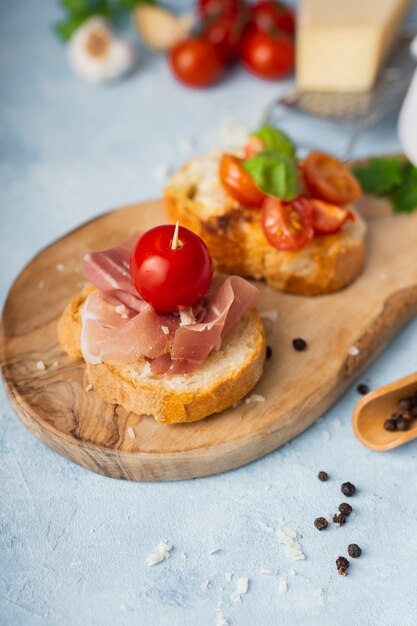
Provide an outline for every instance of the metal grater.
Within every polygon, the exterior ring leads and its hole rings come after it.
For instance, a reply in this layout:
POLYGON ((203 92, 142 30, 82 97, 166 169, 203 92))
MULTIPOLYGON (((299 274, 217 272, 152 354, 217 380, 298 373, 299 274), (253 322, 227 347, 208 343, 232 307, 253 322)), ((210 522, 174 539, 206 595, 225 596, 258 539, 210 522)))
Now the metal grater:
MULTIPOLYGON (((331 122, 338 125, 342 124, 350 130, 347 144, 341 151, 340 157, 347 160, 351 157, 356 143, 363 132, 376 124, 397 108, 401 103, 410 84, 416 65, 410 54, 410 44, 415 34, 403 33, 393 51, 385 64, 375 85, 370 91, 361 93, 323 92, 302 92, 295 87, 279 100, 271 103, 263 114, 262 124, 277 125, 277 117, 290 111, 319 118, 324 121, 331 122)), ((313 147, 304 144, 305 149, 313 147)))

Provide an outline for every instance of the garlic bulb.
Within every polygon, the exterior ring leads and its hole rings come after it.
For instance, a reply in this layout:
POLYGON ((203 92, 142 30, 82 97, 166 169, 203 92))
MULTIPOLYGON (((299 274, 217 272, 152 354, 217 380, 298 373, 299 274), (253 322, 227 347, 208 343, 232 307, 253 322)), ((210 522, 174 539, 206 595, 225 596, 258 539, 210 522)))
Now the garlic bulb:
POLYGON ((157 51, 166 51, 188 36, 191 31, 194 20, 192 14, 185 14, 181 16, 177 16, 169 11, 159 6, 149 5, 142 5, 137 8, 134 13, 134 20, 136 28, 144 43, 150 48, 157 51))
POLYGON ((92 83, 99 83, 116 79, 127 73, 133 66, 135 62, 135 54, 131 45, 115 36, 108 22, 104 18, 96 16, 85 21, 71 38, 67 47, 69 64, 76 75, 92 83))

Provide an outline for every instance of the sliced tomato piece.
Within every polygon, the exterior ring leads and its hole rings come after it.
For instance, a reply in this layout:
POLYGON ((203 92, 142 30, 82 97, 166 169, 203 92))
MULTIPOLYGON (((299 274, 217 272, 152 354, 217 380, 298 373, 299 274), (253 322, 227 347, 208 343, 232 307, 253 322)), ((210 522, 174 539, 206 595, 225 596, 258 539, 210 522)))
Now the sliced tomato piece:
POLYGON ((241 164, 242 160, 235 156, 230 154, 223 154, 220 163, 219 174, 222 185, 231 196, 240 202, 242 206, 251 207, 261 207, 265 194, 257 188, 250 174, 241 164))
POLYGON ((312 217, 314 232, 318 235, 325 235, 335 233, 340 230, 343 225, 352 213, 348 210, 339 206, 318 199, 312 198, 307 200, 307 201, 311 203, 312 211, 312 217))
POLYGON ((276 248, 280 250, 298 250, 304 247, 314 236, 314 231, 312 223, 312 207, 308 200, 301 198, 297 198, 290 202, 283 203, 281 200, 273 197, 267 197, 262 206, 262 225, 264 233, 269 242, 276 248))
POLYGON ((325 201, 338 205, 344 205, 358 200, 362 193, 361 187, 346 165, 334 157, 325 153, 317 151, 312 151, 306 158, 304 162, 304 174, 307 185, 313 196, 325 201))
POLYGON ((246 159, 249 159, 263 151, 265 147, 265 143, 263 139, 255 136, 250 136, 247 143, 245 147, 245 155, 246 159))

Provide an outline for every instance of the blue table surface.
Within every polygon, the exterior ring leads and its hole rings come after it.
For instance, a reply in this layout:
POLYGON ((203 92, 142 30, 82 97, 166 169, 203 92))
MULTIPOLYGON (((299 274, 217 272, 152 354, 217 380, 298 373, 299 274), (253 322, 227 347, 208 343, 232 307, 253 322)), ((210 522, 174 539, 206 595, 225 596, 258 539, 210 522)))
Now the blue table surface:
MULTIPOLYGON (((369 452, 354 437, 349 419, 359 397, 354 386, 305 434, 265 458, 227 474, 181 482, 148 484, 123 482, 96 475, 60 457, 35 439, 20 423, 0 390, 0 625, 84 626, 214 626, 222 615, 231 626, 296 625, 300 624, 407 625, 417 624, 415 569, 417 525, 416 478, 417 442, 385 454, 369 452), (356 513, 345 526, 320 533, 312 526, 315 516, 334 513, 341 500, 340 483, 350 479, 359 489, 352 502, 356 513), (276 536, 265 527, 293 529, 299 534, 305 560, 291 561, 276 536), (347 579, 337 575, 334 560, 353 541, 363 547, 363 556, 352 564, 347 579), (151 568, 144 561, 162 539, 174 545, 169 559, 151 568), (249 577, 249 590, 240 603, 231 599, 239 576, 249 577), (320 469, 328 470, 331 480, 323 485, 315 477, 320 469), (287 579, 288 593, 278 592, 281 575, 287 579), (277 569, 278 575, 261 575, 262 567, 277 569)), ((220 129, 237 120, 249 129, 255 126, 264 107, 290 85, 259 82, 238 69, 219 85, 207 91, 189 91, 172 80, 164 60, 139 48, 140 64, 128 79, 98 88, 79 81, 68 70, 63 47, 50 31, 60 12, 57 1, 3 3, 0 24, 1 137, 0 290, 1 304, 15 276, 38 250, 77 225, 107 209, 161 195, 164 166, 175 169, 193 154, 215 147, 222 141, 220 129)), ((416 370, 417 319, 401 333, 360 379, 374 388, 416 370)), ((358 155, 398 150, 395 115, 367 134, 358 147, 358 155)))

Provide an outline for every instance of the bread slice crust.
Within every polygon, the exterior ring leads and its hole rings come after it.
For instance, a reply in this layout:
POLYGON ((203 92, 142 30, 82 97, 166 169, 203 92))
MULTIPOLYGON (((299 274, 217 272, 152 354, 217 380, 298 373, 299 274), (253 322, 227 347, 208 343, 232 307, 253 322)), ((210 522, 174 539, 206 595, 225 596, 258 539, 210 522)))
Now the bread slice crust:
MULTIPOLYGON (((364 238, 366 227, 361 217, 355 211, 355 222, 348 221, 337 234, 316 237, 300 251, 283 251, 275 249, 266 239, 262 229, 260 210, 240 206, 224 192, 224 206, 211 208, 199 198, 198 189, 199 182, 195 175, 187 180, 187 171, 194 172, 193 163, 189 162, 174 176, 164 192, 164 205, 169 218, 194 231, 204 240, 217 264, 217 269, 222 272, 265 280, 272 286, 281 291, 308 296, 332 293, 349 285, 362 272, 366 257, 364 238)), ((221 195, 221 188, 215 190, 217 201, 221 195)))
MULTIPOLYGON (((252 307, 223 341, 220 352, 212 352, 201 367, 191 374, 171 376, 152 376, 144 359, 135 364, 117 365, 102 363, 96 365, 86 364, 87 377, 95 392, 104 400, 113 404, 119 404, 129 411, 139 414, 152 415, 159 423, 170 424, 196 421, 224 410, 240 400, 254 387, 262 375, 266 350, 264 329, 257 310, 252 307)), ((81 330, 80 309, 88 294, 89 290, 73 298, 64 311, 58 323, 58 339, 63 350, 73 357, 82 357, 80 340, 81 330)))

